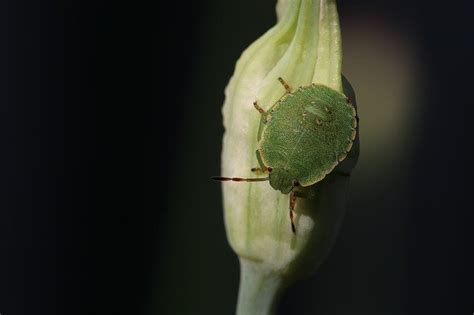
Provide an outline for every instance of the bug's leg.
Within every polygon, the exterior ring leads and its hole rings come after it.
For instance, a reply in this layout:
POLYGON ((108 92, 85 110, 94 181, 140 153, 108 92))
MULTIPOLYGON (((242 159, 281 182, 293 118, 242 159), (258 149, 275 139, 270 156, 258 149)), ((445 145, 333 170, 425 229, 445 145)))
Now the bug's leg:
POLYGON ((268 177, 262 178, 249 178, 231 177, 214 176, 210 178, 217 181, 226 181, 245 182, 255 182, 268 181, 269 179, 268 177))
POLYGON ((250 169, 252 170, 251 171, 258 174, 263 174, 267 171, 265 170, 267 169, 258 167, 254 167, 250 169))
POLYGON ((253 104, 254 106, 260 114, 265 115, 266 113, 264 109, 259 105, 257 101, 256 100, 253 104))
POLYGON ((271 173, 272 169, 271 167, 266 167, 266 166, 262 168, 261 167, 257 167, 251 168, 251 171, 256 173, 260 173, 267 174, 271 173))
POLYGON ((278 79, 279 81, 284 87, 287 92, 287 93, 291 93, 291 91, 292 91, 290 86, 280 77, 278 79))
POLYGON ((266 123, 267 121, 267 112, 259 105, 257 101, 256 100, 253 104, 254 106, 257 110, 262 116, 263 119, 263 123, 266 123))
POLYGON ((290 199, 289 214, 291 224, 291 228, 293 233, 296 234, 296 231, 294 221, 294 210, 296 203, 296 198, 297 198, 294 192, 293 191, 290 195, 290 199))

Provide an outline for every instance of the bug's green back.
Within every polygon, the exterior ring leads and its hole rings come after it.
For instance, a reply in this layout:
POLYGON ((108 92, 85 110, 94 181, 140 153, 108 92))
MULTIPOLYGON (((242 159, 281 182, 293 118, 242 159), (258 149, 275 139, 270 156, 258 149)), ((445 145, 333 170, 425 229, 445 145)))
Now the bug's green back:
POLYGON ((341 161, 345 158, 346 154, 350 149, 355 136, 356 120, 355 110, 346 97, 342 94, 326 86, 313 84, 299 89, 286 95, 269 110, 260 135, 259 148, 261 159, 264 165, 273 167, 273 171, 270 175, 270 183, 273 188, 280 190, 284 193, 291 191, 292 180, 296 180, 303 186, 312 185, 321 180, 341 161))

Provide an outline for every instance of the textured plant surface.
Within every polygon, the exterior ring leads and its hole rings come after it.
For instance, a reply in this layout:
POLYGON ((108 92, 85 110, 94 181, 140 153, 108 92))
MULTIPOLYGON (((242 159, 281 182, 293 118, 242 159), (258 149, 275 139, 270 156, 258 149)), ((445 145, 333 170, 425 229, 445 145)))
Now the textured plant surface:
MULTIPOLYGON (((327 253, 334 239, 344 213, 349 177, 341 175, 340 171, 349 174, 355 164, 358 154, 357 139, 346 160, 322 181, 311 187, 311 199, 298 199, 295 221, 297 228, 296 235, 291 232, 288 216, 289 197, 271 188, 268 182, 250 183, 223 183, 225 221, 228 241, 241 260, 241 278, 237 310, 237 314, 266 314, 271 313, 282 290, 298 278, 309 274, 315 270, 327 253)), ((260 116, 252 104, 256 99, 265 110, 269 108, 286 92, 276 79, 281 76, 293 87, 321 83, 347 95, 355 102, 352 90, 341 74, 342 55, 339 22, 335 1, 313 0, 288 0, 277 3, 278 23, 243 52, 237 63, 235 71, 226 90, 226 99, 223 110, 225 133, 223 141, 222 172, 223 176, 256 177, 250 170, 258 165, 255 155, 260 116)))

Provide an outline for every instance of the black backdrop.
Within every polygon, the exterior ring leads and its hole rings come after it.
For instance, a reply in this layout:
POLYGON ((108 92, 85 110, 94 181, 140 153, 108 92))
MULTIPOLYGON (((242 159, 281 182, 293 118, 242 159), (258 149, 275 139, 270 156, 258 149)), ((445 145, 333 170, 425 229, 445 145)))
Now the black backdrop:
MULTIPOLYGON (((222 132, 220 111, 224 88, 240 53, 249 43, 274 23, 273 1, 241 1, 237 3, 216 0, 204 2, 40 1, 8 1, 0 3, 1 72, 0 158, 0 311, 2 315, 37 314, 220 314, 233 312, 238 281, 238 265, 225 240, 218 186, 208 183, 207 177, 219 173, 220 140, 222 132)), ((418 147, 408 185, 412 188, 403 203, 413 210, 412 222, 405 228, 410 244, 406 253, 409 259, 401 293, 384 289, 382 296, 372 293, 374 304, 385 295, 401 294, 406 314, 469 314, 473 312, 472 249, 472 133, 473 100, 471 96, 473 41, 470 3, 457 1, 455 5, 415 0, 406 4, 368 1, 339 1, 341 15, 356 7, 375 7, 386 17, 411 26, 419 41, 427 73, 422 140, 418 147)), ((283 299, 281 313, 303 312, 297 304, 325 303, 324 284, 313 292, 311 284, 304 283, 283 299)), ((364 311, 364 303, 346 304, 345 313, 392 314, 390 305, 381 305, 381 311, 364 311)), ((332 287, 347 285, 344 281, 336 279, 332 287)), ((331 282, 323 273, 319 280, 331 282)))

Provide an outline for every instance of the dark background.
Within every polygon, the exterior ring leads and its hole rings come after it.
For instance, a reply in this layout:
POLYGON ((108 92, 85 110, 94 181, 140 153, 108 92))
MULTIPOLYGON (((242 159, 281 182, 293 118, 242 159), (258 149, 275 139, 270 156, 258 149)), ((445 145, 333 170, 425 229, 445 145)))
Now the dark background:
MULTIPOLYGON (((1 1, 0 5, 0 147, 0 314, 231 314, 234 310, 238 285, 238 261, 226 243, 219 186, 207 179, 219 172, 222 129, 220 109, 224 99, 223 91, 242 50, 275 23, 273 1, 130 2, 114 1, 1 1)), ((339 1, 341 21, 359 18, 354 12, 370 12, 415 40, 421 80, 413 87, 419 92, 420 116, 416 124, 413 150, 405 155, 404 174, 392 180, 391 173, 381 172, 371 183, 375 194, 368 196, 355 195, 333 252, 314 277, 296 285, 283 297, 280 314, 471 314, 474 310, 473 267, 472 151, 474 103, 471 93, 474 51, 471 6, 468 1, 445 2, 421 1, 405 2, 339 1)), ((366 72, 371 77, 384 75, 368 65, 366 72)))

